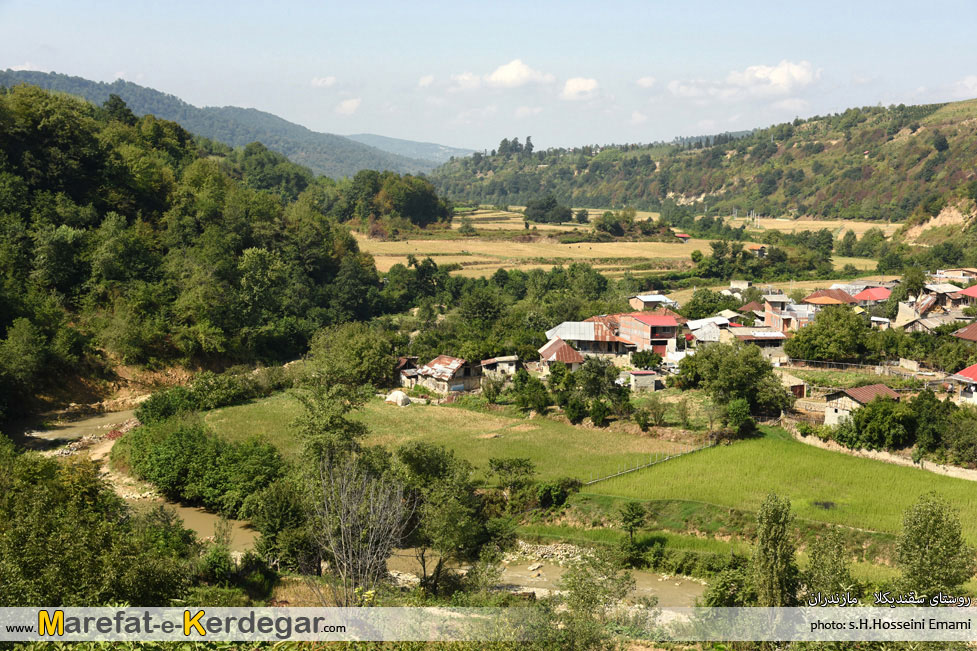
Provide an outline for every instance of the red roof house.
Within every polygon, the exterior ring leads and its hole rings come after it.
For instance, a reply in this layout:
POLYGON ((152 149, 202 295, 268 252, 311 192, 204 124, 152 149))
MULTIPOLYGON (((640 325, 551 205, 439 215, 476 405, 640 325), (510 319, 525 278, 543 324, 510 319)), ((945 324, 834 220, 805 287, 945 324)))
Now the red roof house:
POLYGON ((879 302, 887 300, 891 294, 891 290, 883 287, 874 287, 870 288, 867 288, 851 297, 862 303, 879 302))

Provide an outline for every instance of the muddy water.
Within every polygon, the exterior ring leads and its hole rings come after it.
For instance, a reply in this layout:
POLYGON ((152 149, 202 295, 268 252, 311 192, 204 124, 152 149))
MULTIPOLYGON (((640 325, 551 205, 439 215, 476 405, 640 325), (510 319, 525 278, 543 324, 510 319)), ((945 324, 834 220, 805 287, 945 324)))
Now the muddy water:
MULTIPOLYGON (((695 600, 704 593, 705 588, 702 584, 679 577, 671 577, 643 571, 632 571, 636 584, 632 597, 657 597, 659 605, 665 607, 683 607, 692 606, 695 600)), ((538 561, 522 560, 504 564, 501 584, 508 589, 524 591, 534 591, 541 597, 559 589, 557 583, 567 569, 558 565, 544 562, 537 568, 538 561), (529 570, 530 565, 537 569, 529 570)), ((420 575, 420 565, 410 549, 397 550, 388 563, 389 570, 420 575)))
MULTIPOLYGON (((175 511, 183 521, 185 527, 194 531, 199 539, 204 540, 213 537, 215 532, 215 526, 220 522, 220 516, 199 507, 186 506, 176 503, 160 499, 153 500, 133 500, 129 501, 130 506, 137 512, 150 509, 161 504, 175 511)), ((240 552, 253 547, 258 534, 247 522, 239 520, 227 520, 231 526, 230 550, 240 552)))
POLYGON ((17 441, 30 449, 41 449, 76 440, 88 435, 106 433, 115 427, 134 417, 134 410, 123 411, 98 414, 71 421, 48 423, 42 428, 35 429, 25 424, 14 431, 17 441))

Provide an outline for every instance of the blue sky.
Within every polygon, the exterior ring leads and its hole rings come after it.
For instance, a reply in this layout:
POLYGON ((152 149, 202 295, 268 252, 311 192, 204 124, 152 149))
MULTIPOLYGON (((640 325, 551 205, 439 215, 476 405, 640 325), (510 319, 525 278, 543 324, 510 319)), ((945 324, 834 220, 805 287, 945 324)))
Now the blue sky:
POLYGON ((0 68, 49 70, 105 81, 122 78, 174 94, 195 105, 238 105, 268 111, 316 130, 344 134, 365 132, 474 148, 492 148, 503 137, 531 135, 537 147, 666 140, 676 136, 744 129, 860 105, 931 102, 977 97, 977 48, 973 47, 977 2, 819 2, 815 3, 707 2, 284 2, 277 5, 249 2, 28 2, 0 0, 0 68))

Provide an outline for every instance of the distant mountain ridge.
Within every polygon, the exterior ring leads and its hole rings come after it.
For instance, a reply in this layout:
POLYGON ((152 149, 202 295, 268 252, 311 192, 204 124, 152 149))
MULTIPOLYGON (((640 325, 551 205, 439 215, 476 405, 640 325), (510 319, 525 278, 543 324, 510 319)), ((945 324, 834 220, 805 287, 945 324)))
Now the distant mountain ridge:
POLYGON ((354 134, 345 136, 352 140, 389 152, 415 159, 434 162, 439 165, 449 161, 453 157, 459 158, 473 154, 476 150, 461 148, 451 147, 435 143, 414 141, 395 138, 374 134, 354 134))
POLYGON ((471 152, 429 143, 421 143, 365 134, 359 140, 334 134, 317 132, 261 110, 230 106, 198 108, 173 95, 119 79, 112 83, 98 82, 58 73, 0 70, 0 86, 11 86, 21 83, 33 84, 45 89, 72 94, 100 105, 112 94, 119 95, 136 115, 152 114, 163 119, 174 121, 193 133, 237 147, 257 141, 318 173, 335 178, 353 175, 362 169, 390 170, 402 173, 428 172, 454 155, 466 155, 471 152), (423 158, 398 153, 411 150, 431 153, 423 158), (441 150, 464 153, 450 153, 442 159, 441 150), (372 143, 387 143, 393 149, 372 143))

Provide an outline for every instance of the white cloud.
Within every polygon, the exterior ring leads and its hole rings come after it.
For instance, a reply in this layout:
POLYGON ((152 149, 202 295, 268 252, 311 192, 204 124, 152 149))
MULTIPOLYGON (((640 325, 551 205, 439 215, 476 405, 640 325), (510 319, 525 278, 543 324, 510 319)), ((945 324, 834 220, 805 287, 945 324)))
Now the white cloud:
POLYGON ((426 75, 419 78, 417 85, 422 88, 431 86, 434 81, 434 75, 426 75))
POLYGON ((321 88, 325 88, 332 87, 336 82, 336 76, 327 76, 325 77, 318 77, 312 78, 310 82, 311 86, 321 88))
POLYGON ((631 112, 630 123, 636 125, 641 124, 647 121, 648 116, 636 110, 631 112))
POLYGON ((521 106, 516 109, 515 113, 515 117, 520 119, 530 117, 538 114, 542 112, 542 107, 534 106, 521 106))
POLYGON ((958 81, 953 85, 953 93, 955 97, 962 98, 972 98, 977 97, 977 75, 969 75, 958 81))
POLYGON ((731 71, 725 80, 732 86, 742 88, 752 93, 759 94, 787 94, 810 85, 820 78, 820 70, 815 70, 809 61, 792 62, 785 59, 775 66, 758 65, 750 66, 742 71, 731 71))
POLYGON ((723 81, 716 81, 697 79, 681 81, 672 79, 665 87, 673 96, 695 100, 702 105, 710 100, 737 100, 752 97, 766 97, 790 94, 812 85, 820 78, 821 71, 813 67, 811 63, 806 61, 794 62, 784 60, 775 66, 757 65, 748 67, 741 71, 731 71, 723 81))
POLYGON ((651 76, 645 76, 636 80, 636 84, 640 87, 645 88, 649 88, 653 87, 656 81, 656 78, 651 76))
POLYGON ((10 67, 12 71, 40 71, 40 68, 37 67, 29 61, 27 61, 20 65, 10 67))
POLYGON ((361 103, 361 98, 350 98, 340 102, 334 109, 337 114, 344 115, 352 115, 357 111, 361 103))
POLYGON ((567 80, 561 93, 561 98, 567 100, 581 100, 588 99, 594 96, 598 87, 597 80, 590 78, 575 77, 567 80))
POLYGON ((515 59, 510 62, 500 66, 485 78, 485 82, 489 85, 498 87, 511 88, 520 87, 530 83, 552 83, 555 79, 553 75, 533 69, 519 59, 515 59))
POLYGON ((454 86, 448 90, 457 91, 464 91, 475 90, 481 86, 481 78, 473 73, 469 72, 462 72, 464 73, 450 76, 454 86))

